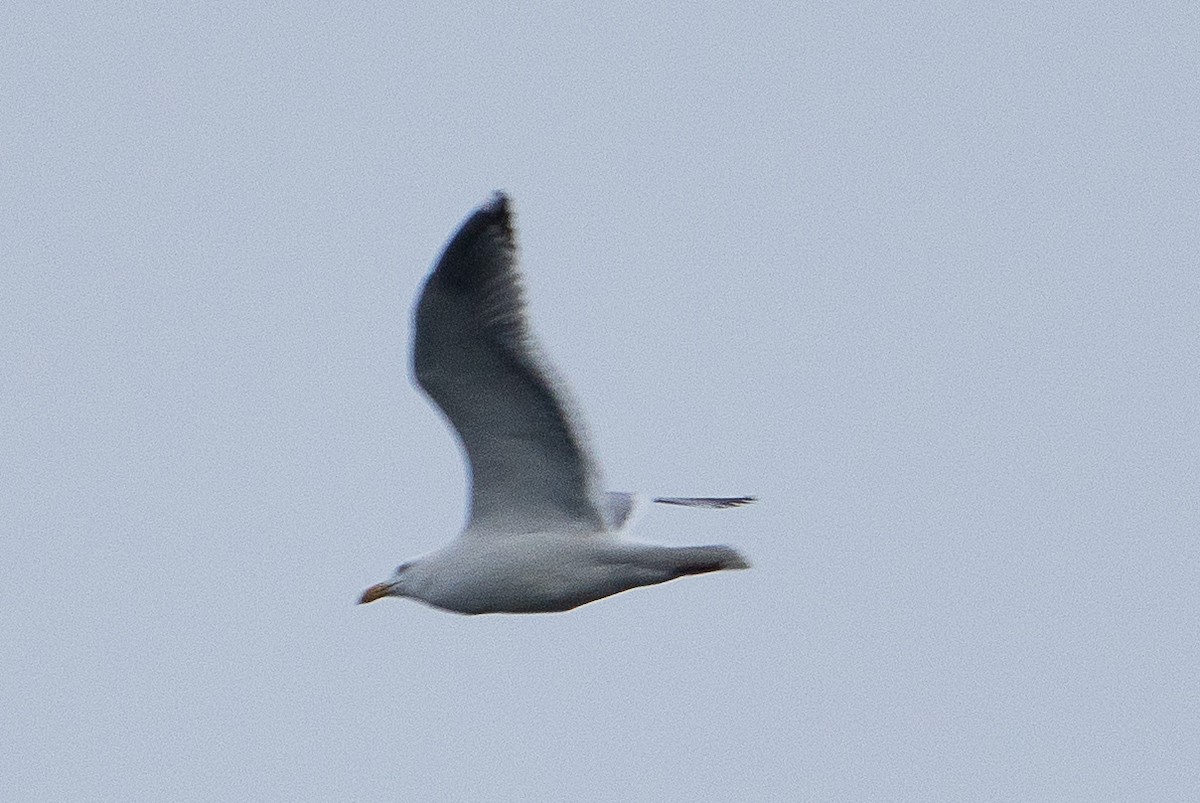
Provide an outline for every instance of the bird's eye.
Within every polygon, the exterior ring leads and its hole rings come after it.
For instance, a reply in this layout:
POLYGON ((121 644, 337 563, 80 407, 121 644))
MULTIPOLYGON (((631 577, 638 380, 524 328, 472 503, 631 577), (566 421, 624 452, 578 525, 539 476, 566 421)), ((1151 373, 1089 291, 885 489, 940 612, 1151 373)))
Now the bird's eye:
POLYGON ((395 571, 396 574, 401 574, 410 569, 411 563, 405 563, 398 566, 395 571))

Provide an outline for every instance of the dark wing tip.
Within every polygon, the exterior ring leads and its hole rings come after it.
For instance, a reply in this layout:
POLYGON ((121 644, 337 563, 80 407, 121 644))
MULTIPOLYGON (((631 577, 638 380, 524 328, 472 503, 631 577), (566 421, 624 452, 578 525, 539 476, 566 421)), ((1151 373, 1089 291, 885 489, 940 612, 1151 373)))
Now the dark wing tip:
POLYGON ((481 210, 489 213, 506 215, 509 213, 510 197, 502 190, 495 190, 488 202, 484 204, 481 210))
POLYGON ((512 221, 511 200, 503 191, 497 191, 490 200, 471 214, 447 243, 434 273, 450 287, 465 289, 475 286, 498 273, 511 269, 512 259, 516 249, 516 239, 512 221))
POLYGON ((515 238, 512 223, 512 203, 510 198, 504 191, 498 190, 493 193, 492 197, 473 214, 467 223, 477 220, 481 229, 494 228, 498 229, 508 241, 510 248, 515 242, 515 238))
POLYGON ((481 207, 477 214, 486 216, 488 226, 495 226, 501 230, 509 248, 515 247, 515 236, 512 223, 512 205, 510 197, 503 191, 497 190, 488 202, 481 207))

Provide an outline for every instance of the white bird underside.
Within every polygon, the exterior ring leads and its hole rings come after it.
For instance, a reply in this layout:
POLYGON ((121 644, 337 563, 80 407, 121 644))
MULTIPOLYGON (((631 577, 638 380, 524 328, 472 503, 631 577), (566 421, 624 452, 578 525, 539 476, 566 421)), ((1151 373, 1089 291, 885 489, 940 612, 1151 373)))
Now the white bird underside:
MULTIPOLYGON (((527 328, 508 198, 501 194, 470 216, 451 239, 423 289, 416 309, 413 365, 416 381, 449 420, 466 453, 472 485, 465 531, 444 548, 398 567, 391 580, 368 589, 359 601, 370 602, 385 596, 409 596, 439 608, 465 613, 561 611, 638 586, 663 582, 680 576, 748 566, 736 551, 726 546, 669 547, 623 541, 615 533, 627 524, 635 504, 632 493, 599 493, 597 468, 560 389, 527 328)), ((750 497, 717 498, 659 497, 654 502, 708 508, 735 507, 754 500, 750 497)))

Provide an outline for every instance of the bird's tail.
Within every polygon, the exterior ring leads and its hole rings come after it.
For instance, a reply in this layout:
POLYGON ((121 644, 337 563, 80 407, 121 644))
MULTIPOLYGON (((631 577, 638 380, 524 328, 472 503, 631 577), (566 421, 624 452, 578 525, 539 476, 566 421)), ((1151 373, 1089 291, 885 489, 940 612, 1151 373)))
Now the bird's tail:
POLYGON ((746 569, 750 568, 750 563, 742 554, 732 547, 721 545, 712 546, 690 547, 678 548, 681 553, 680 574, 697 574, 715 571, 746 569))
POLYGON ((670 578, 726 570, 746 569, 750 567, 750 563, 741 553, 729 546, 719 545, 680 547, 656 546, 648 550, 645 545, 637 545, 636 551, 630 550, 624 557, 624 562, 634 563, 646 569, 667 572, 670 578))

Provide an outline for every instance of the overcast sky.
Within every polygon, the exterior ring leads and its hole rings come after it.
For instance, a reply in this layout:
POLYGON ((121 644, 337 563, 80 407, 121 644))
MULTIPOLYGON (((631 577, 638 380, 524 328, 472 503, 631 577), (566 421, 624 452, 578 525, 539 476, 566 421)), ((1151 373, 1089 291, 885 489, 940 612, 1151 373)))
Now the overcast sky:
POLYGON ((8 2, 0 23, 0 786, 12 800, 1198 800, 1200 747, 1200 14, 1193 3, 1109 5, 620 3, 409 4, 95 4, 8 2), (671 544, 732 543, 755 568, 640 589, 562 615, 459 617, 402 600, 355 607, 362 589, 457 533, 464 515, 464 468, 451 433, 407 377, 411 309, 417 289, 454 227, 497 188, 513 195, 533 324, 586 419, 610 488, 680 495, 759 495, 757 506, 721 512, 656 508, 639 518, 634 536, 671 544))

